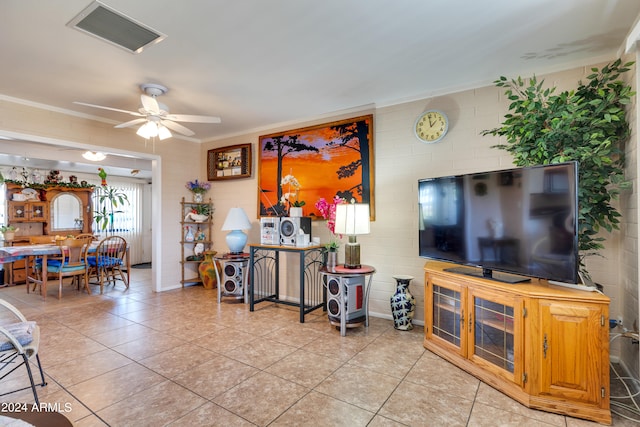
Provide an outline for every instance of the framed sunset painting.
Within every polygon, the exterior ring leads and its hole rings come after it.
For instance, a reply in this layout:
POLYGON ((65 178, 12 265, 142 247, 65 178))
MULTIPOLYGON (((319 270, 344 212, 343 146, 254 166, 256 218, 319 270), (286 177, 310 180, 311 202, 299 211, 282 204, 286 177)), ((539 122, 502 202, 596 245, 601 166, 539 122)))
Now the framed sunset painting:
POLYGON ((318 218, 323 218, 315 207, 315 203, 321 198, 331 201, 336 195, 349 201, 354 198, 357 203, 366 203, 370 204, 371 220, 375 218, 374 193, 373 114, 354 118, 262 136, 259 137, 258 188, 258 216, 280 216, 285 214, 285 207, 280 203, 283 193, 287 193, 289 189, 281 187, 280 183, 288 174, 294 177, 300 185, 296 195, 298 201, 304 201, 303 215, 318 218))

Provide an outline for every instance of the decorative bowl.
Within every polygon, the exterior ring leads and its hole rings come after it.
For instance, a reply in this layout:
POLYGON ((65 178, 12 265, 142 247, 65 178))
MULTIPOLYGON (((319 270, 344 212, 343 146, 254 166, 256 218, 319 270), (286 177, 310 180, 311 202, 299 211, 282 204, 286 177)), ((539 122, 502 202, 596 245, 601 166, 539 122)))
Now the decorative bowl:
POLYGON ((190 214, 191 219, 195 222, 203 222, 207 220, 208 219, 208 215, 204 215, 193 213, 190 214))

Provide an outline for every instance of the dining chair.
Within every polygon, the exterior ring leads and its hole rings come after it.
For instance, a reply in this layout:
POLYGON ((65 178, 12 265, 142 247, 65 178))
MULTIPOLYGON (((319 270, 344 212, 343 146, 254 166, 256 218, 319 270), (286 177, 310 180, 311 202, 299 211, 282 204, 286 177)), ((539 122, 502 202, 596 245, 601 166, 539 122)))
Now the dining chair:
POLYGON ((128 280, 122 270, 122 266, 125 264, 124 259, 127 249, 127 242, 122 236, 108 236, 100 241, 97 246, 95 251, 88 256, 89 272, 89 278, 95 278, 99 282, 93 284, 99 284, 101 295, 103 292, 105 282, 115 284, 115 280, 122 280, 128 290, 129 286, 128 280))
MULTIPOLYGON (((36 279, 40 281, 40 274, 42 258, 40 257, 31 256, 26 259, 25 263, 25 267, 27 275, 33 274, 36 279)), ((51 244, 55 244, 55 236, 49 235, 36 235, 32 236, 29 236, 29 245, 51 244)), ((27 291, 29 291, 29 279, 26 280, 27 286, 27 291)), ((34 283, 34 290, 36 286, 34 283)))
MULTIPOLYGON (((84 279, 84 286, 88 294, 92 294, 88 285, 89 281, 88 277, 89 265, 87 261, 87 256, 90 246, 91 240, 86 238, 81 239, 71 238, 67 238, 69 239, 57 241, 57 243, 60 247, 60 254, 49 256, 47 263, 47 268, 48 276, 55 277, 58 279, 58 299, 61 299, 63 279, 69 277, 73 277, 73 283, 77 283, 77 289, 80 290, 80 278, 84 279)), ((45 284, 40 291, 45 299, 47 290, 45 284)))
POLYGON ((16 307, 0 298, 0 306, 6 309, 10 312, 6 317, 4 311, 0 315, 0 319, 4 319, 0 323, 0 384, 1 396, 32 388, 35 402, 39 408, 39 402, 36 385, 44 387, 46 383, 38 352, 39 347, 40 329, 36 322, 28 320, 16 307), (6 392, 8 384, 15 384, 14 380, 7 380, 7 384, 2 385, 3 380, 23 365, 26 369, 31 385, 6 392), (31 370, 30 360, 35 357, 42 381, 40 384, 36 384, 31 370))

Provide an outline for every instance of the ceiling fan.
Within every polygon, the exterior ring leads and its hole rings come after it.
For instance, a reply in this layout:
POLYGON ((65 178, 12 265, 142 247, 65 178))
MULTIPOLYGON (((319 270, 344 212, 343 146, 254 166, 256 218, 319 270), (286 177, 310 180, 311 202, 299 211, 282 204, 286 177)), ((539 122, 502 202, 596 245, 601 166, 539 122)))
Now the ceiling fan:
POLYGON ((150 83, 148 84, 142 84, 140 87, 144 93, 141 96, 141 102, 142 106, 137 112, 97 105, 74 101, 75 104, 125 113, 133 116, 140 117, 117 125, 114 128, 121 128, 132 127, 141 124, 137 134, 147 139, 158 136, 161 141, 172 136, 169 129, 186 136, 191 136, 195 134, 192 130, 176 122, 207 123, 221 123, 221 118, 213 116, 190 115, 184 114, 170 114, 168 107, 163 104, 158 102, 156 98, 166 93, 168 90, 165 86, 150 83))

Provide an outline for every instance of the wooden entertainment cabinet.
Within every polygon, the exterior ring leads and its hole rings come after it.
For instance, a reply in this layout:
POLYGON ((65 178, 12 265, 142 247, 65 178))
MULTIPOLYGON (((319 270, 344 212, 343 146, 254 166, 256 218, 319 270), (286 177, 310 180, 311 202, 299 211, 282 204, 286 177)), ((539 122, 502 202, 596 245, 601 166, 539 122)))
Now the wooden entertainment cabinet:
POLYGON ((511 284, 444 271, 456 265, 437 261, 428 261, 425 265, 425 332, 424 347, 528 407, 611 425, 609 363, 609 298, 601 293, 578 290, 549 284, 546 280, 532 279, 528 282, 511 284))

